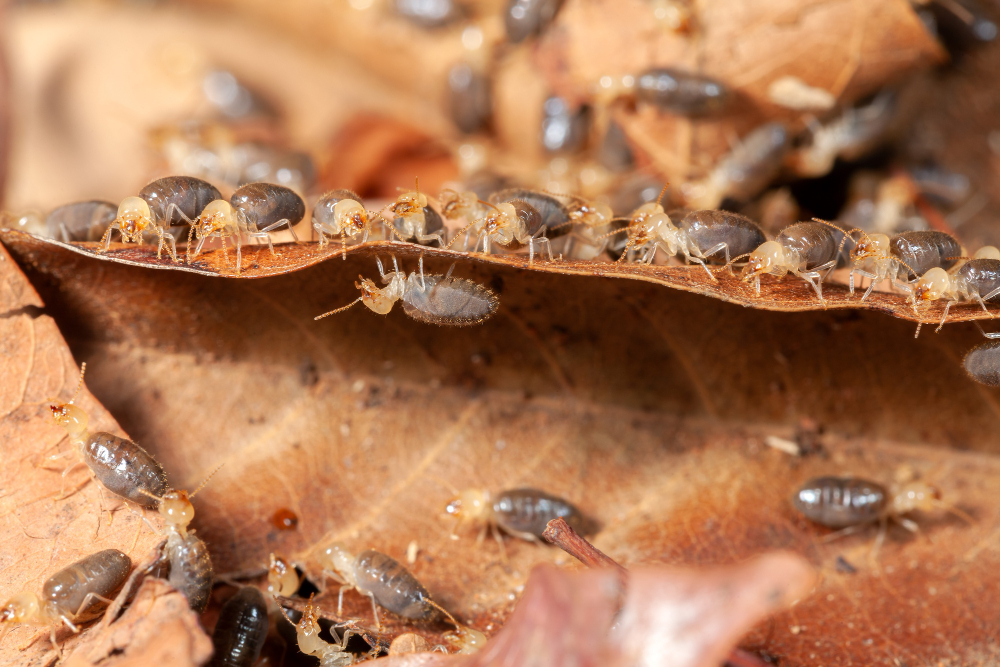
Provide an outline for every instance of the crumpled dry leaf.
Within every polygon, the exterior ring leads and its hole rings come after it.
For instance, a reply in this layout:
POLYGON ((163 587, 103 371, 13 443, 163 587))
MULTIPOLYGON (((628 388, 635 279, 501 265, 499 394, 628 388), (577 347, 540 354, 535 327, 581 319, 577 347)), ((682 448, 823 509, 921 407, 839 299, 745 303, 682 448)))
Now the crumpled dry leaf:
MULTIPOLYGON (((606 280, 517 269, 506 262, 464 261, 455 270, 501 291, 501 310, 484 326, 462 331, 421 325, 396 312, 382 318, 360 308, 317 323, 311 317, 354 298, 353 276, 374 273, 372 258, 356 253, 281 275, 237 280, 105 261, 11 234, 3 236, 88 369, 88 385, 183 486, 196 483, 221 462, 226 464, 198 497, 196 524, 221 572, 260 570, 271 551, 283 553, 324 584, 314 555, 332 539, 356 549, 378 548, 401 560, 411 540, 419 547, 412 569, 440 603, 472 626, 494 635, 510 613, 532 567, 542 563, 566 564, 569 558, 554 549, 508 539, 506 567, 495 544, 477 544, 471 531, 452 541, 442 512, 453 486, 537 486, 567 498, 602 524, 594 544, 624 565, 736 563, 777 548, 805 554, 821 572, 815 594, 751 632, 743 647, 777 656, 784 664, 930 662, 988 663, 995 658, 991 630, 1000 620, 992 576, 1000 557, 992 546, 1000 524, 997 392, 971 383, 960 367, 961 356, 981 335, 966 324, 912 340, 913 324, 862 311, 766 312, 639 281, 606 280), (857 473, 888 484, 899 469, 909 469, 941 487, 944 498, 974 517, 973 526, 943 512, 917 516, 920 536, 891 528, 877 558, 870 557, 877 528, 826 543, 826 532, 794 514, 788 499, 797 485, 818 474, 857 473), (822 455, 798 460, 762 444, 766 435, 792 437, 792 425, 806 415, 828 429, 822 455), (280 530, 271 520, 279 509, 291 509, 299 519, 296 530, 280 530)), ((344 596, 349 612, 369 624, 370 605, 351 591, 344 596)), ((427 251, 427 271, 444 271, 451 262, 427 251)), ((432 637, 449 628, 420 625, 432 637)))
POLYGON ((194 667, 204 664, 212 654, 212 643, 199 624, 198 615, 189 609, 187 598, 161 579, 146 579, 128 608, 120 618, 101 632, 88 636, 64 663, 66 667, 90 667, 96 665, 103 667, 145 667, 151 665, 178 667, 194 667))

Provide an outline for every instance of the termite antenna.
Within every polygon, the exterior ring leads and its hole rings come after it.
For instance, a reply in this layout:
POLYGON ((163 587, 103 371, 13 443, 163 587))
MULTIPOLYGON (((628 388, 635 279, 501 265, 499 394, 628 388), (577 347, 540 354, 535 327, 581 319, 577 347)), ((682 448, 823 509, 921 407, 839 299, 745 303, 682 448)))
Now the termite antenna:
POLYGON ((848 238, 853 239, 853 232, 859 232, 864 235, 865 239, 869 237, 866 231, 860 228, 854 228, 845 231, 843 228, 828 221, 814 217, 811 221, 824 224, 840 232, 844 233, 844 237, 838 247, 838 253, 842 250, 848 238))
POLYGON ((970 526, 974 525, 974 520, 970 515, 954 506, 940 500, 932 499, 931 502, 932 505, 950 513, 951 513, 967 522, 970 526))
MULTIPOLYGON (((623 227, 616 230, 598 236, 596 240, 601 240, 623 232, 627 232, 630 227, 623 227)), ((631 223, 630 219, 624 218, 618 217, 620 218, 614 218, 607 224, 611 224, 615 222, 624 222, 631 223)), ((563 224, 569 224, 568 222, 563 224)))
POLYGON ((86 367, 86 362, 83 362, 81 365, 80 373, 77 386, 71 399, 68 404, 73 404, 82 389, 86 367))
POLYGON ((163 498, 152 493, 142 488, 137 488, 134 490, 146 496, 161 502, 163 501, 163 498))
POLYGON ((456 629, 461 629, 461 626, 451 614, 441 606, 429 598, 424 601, 428 604, 433 607, 445 615, 450 622, 455 625, 456 629))
MULTIPOLYGON (((279 610, 282 615, 288 622, 294 626, 298 625, 289 617, 282 604, 278 600, 276 595, 271 595, 276 604, 279 610)), ((312 599, 310 596, 310 600, 312 599)))
MULTIPOLYGON (((723 271, 729 268, 733 264, 743 258, 748 257, 751 253, 745 253, 732 258, 726 264, 717 270, 717 272, 723 271)), ((748 275, 741 280, 745 281, 747 280, 752 276, 748 275)))
POLYGON ((664 185, 658 196, 656 201, 657 205, 661 205, 661 201, 664 195, 669 187, 669 182, 664 185))
POLYGON ((221 463, 208 475, 194 491, 189 494, 189 499, 192 498, 204 488, 211 479, 226 463, 221 463))
POLYGON ((363 296, 361 296, 356 299, 347 305, 325 313, 315 317, 314 320, 319 320, 332 315, 339 313, 348 309, 355 305, 363 299, 363 296))
MULTIPOLYGON (((196 226, 196 224, 192 224, 189 229, 189 233, 186 248, 186 263, 190 264, 191 260, 192 241, 196 226)), ((197 223, 197 221, 194 222, 197 223)))

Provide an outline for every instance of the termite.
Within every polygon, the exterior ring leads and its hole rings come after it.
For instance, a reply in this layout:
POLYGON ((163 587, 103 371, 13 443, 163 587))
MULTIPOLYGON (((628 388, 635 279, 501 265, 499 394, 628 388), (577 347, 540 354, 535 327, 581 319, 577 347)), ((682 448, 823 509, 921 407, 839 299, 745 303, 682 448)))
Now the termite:
POLYGON ((51 211, 44 220, 46 236, 61 240, 67 243, 75 242, 100 241, 103 233, 117 216, 117 209, 113 203, 99 200, 91 200, 63 205, 51 211))
POLYGON ((610 208, 599 204, 594 204, 575 196, 566 196, 574 201, 566 206, 550 194, 524 188, 508 188, 491 193, 488 201, 493 204, 509 203, 520 201, 527 203, 539 214, 545 238, 553 239, 569 231, 568 224, 575 222, 596 226, 600 226, 602 217, 610 221, 611 213, 610 208))
MULTIPOLYGON (((1000 386, 1000 340, 990 340, 975 347, 967 353, 963 361, 963 366, 970 378, 976 382, 987 386, 994 387, 1000 386)), ((994 338, 996 334, 986 334, 987 338, 994 338)))
POLYGON ((473 253, 478 247, 481 239, 485 253, 489 255, 491 242, 508 250, 517 250, 527 245, 529 249, 529 263, 533 262, 535 251, 535 244, 544 242, 550 261, 553 258, 549 239, 543 235, 546 231, 543 225, 541 216, 537 210, 527 202, 522 200, 514 200, 495 204, 486 203, 489 209, 485 216, 469 223, 444 247, 449 248, 459 237, 475 226, 480 232, 473 253))
POLYGON ((28 592, 22 592, 10 598, 0 610, 0 642, 14 624, 27 624, 49 627, 52 646, 57 649, 56 631, 63 624, 76 634, 80 632, 79 626, 98 617, 104 606, 111 603, 110 595, 124 583, 131 569, 131 561, 127 555, 115 549, 108 549, 90 555, 55 573, 44 583, 41 596, 28 592))
POLYGON ((566 153, 579 151, 583 148, 590 132, 591 116, 590 107, 583 105, 573 108, 568 101, 558 96, 551 96, 544 101, 540 137, 543 148, 550 153, 566 153))
POLYGON ((742 281, 754 280, 756 294, 760 296, 760 275, 770 274, 780 277, 790 273, 804 280, 814 289, 820 302, 825 304, 822 292, 823 272, 834 268, 845 259, 841 255, 841 240, 845 238, 845 233, 831 224, 821 221, 799 222, 786 228, 772 241, 767 241, 750 253, 748 262, 741 274, 742 281))
MULTIPOLYGON (((326 235, 335 236, 340 235, 342 251, 346 251, 347 238, 354 239, 360 236, 362 243, 366 242, 373 231, 378 215, 366 209, 362 200, 356 193, 345 189, 339 189, 325 193, 312 209, 312 225, 319 235, 319 247, 324 247, 328 242, 326 235)), ((346 261, 346 253, 341 257, 346 261)))
POLYGON ((452 121, 462 133, 471 134, 488 128, 492 114, 491 81, 488 74, 466 62, 462 62, 451 66, 447 76, 449 95, 449 108, 452 121))
POLYGON ((838 117, 829 123, 814 127, 810 144, 790 156, 791 165, 797 175, 808 178, 823 176, 831 170, 837 157, 850 161, 856 160, 869 152, 885 139, 895 119, 896 102, 895 95, 889 91, 878 95, 867 105, 846 110, 838 117))
POLYGON ((746 217, 736 213, 720 210, 699 210, 687 213, 677 226, 679 238, 686 238, 689 252, 693 256, 703 260, 731 264, 732 258, 747 254, 765 242, 766 237, 760 227, 753 221, 746 217))
POLYGON ((269 627, 267 606, 264 596, 256 587, 244 586, 222 606, 212 637, 214 651, 208 667, 252 667, 260 655, 269 627))
POLYGON ((221 239, 223 251, 227 262, 226 239, 233 238, 237 251, 237 274, 241 269, 242 236, 266 240, 272 255, 274 250, 269 232, 283 225, 287 226, 294 239, 299 241, 293 226, 304 217, 305 211, 304 203, 300 196, 290 189, 279 185, 255 182, 244 185, 235 191, 229 201, 217 199, 208 204, 191 227, 188 237, 187 258, 188 263, 199 254, 206 240, 216 237, 221 239), (198 242, 192 251, 192 237, 197 234, 198 242))
POLYGON ((428 205, 427 196, 419 192, 419 184, 417 181, 415 190, 405 192, 386 208, 396 216, 390 226, 390 230, 403 241, 412 240, 419 244, 425 244, 436 239, 441 246, 445 246, 444 231, 444 225, 440 215, 433 208, 428 205))
POLYGON ((103 251, 107 251, 110 246, 112 232, 118 229, 123 243, 141 243, 143 234, 149 231, 155 231, 159 238, 157 257, 161 256, 164 241, 169 243, 172 257, 177 262, 175 239, 168 229, 174 225, 191 224, 202 212, 207 204, 220 196, 219 191, 212 185, 198 178, 187 176, 172 176, 155 180, 143 188, 137 196, 128 197, 120 203, 116 217, 108 227, 101 241, 104 245, 103 251))
POLYGON ((923 274, 936 266, 945 269, 952 267, 962 253, 959 243, 948 234, 935 231, 905 232, 891 238, 884 234, 869 234, 858 228, 847 231, 848 237, 859 231, 862 235, 850 252, 852 266, 849 278, 849 293, 854 294, 854 277, 856 273, 871 279, 871 284, 860 300, 865 301, 878 282, 888 279, 905 291, 909 290, 908 286, 900 282, 901 275, 912 277, 923 274))
POLYGON ((211 593, 214 573, 209 551, 204 542, 195 535, 195 531, 187 528, 193 519, 195 512, 191 500, 208 482, 218 469, 217 467, 190 495, 187 491, 170 489, 160 497, 148 492, 144 494, 158 502, 158 511, 165 524, 165 531, 167 535, 166 554, 170 564, 170 571, 168 582, 187 597, 191 609, 200 613, 207 607, 211 593))
POLYGON ((939 331, 945 324, 951 305, 965 301, 977 301, 985 313, 989 313, 986 302, 995 300, 1000 293, 1000 259, 972 259, 961 266, 954 274, 950 274, 941 267, 935 267, 928 270, 911 285, 909 299, 916 313, 919 303, 942 299, 946 300, 945 309, 940 323, 936 330, 939 331))
POLYGON ((636 77, 635 96, 638 101, 653 105, 660 109, 681 115, 694 117, 716 114, 726 109, 731 96, 727 86, 718 80, 705 76, 672 68, 658 67, 644 71, 636 77))
POLYGON ((284 610, 279 604, 279 609, 287 621, 296 627, 296 638, 300 652, 316 657, 320 660, 320 667, 346 667, 355 663, 355 656, 347 651, 346 647, 351 633, 351 629, 346 629, 339 643, 329 643, 320 636, 321 629, 318 621, 319 617, 310 597, 310 601, 306 606, 298 623, 294 623, 284 610))
POLYGON ((513 43, 518 43, 530 37, 540 35, 554 19, 561 5, 563 0, 508 0, 507 7, 504 17, 506 31, 509 41, 513 43))
POLYGON ((481 323, 493 315, 500 303, 493 291, 470 280, 450 277, 454 264, 445 275, 425 275, 423 271, 423 261, 420 257, 420 270, 408 276, 400 270, 394 256, 392 274, 385 273, 380 258, 376 260, 381 279, 387 286, 380 289, 372 280, 359 276, 361 282, 354 285, 361 291, 361 296, 349 304, 313 318, 318 320, 343 311, 360 302, 374 312, 384 315, 389 313, 396 301, 402 300, 405 313, 412 318, 426 323, 453 326, 468 326, 481 323))
POLYGON ((88 429, 89 417, 83 409, 73 404, 82 389, 86 366, 85 362, 81 367, 77 388, 69 402, 50 404, 50 410, 56 424, 66 429, 70 441, 78 450, 84 464, 88 466, 94 478, 110 491, 143 507, 153 509, 158 505, 149 497, 163 494, 167 488, 167 476, 161 465, 144 449, 133 441, 105 432, 90 433, 88 429))
POLYGON ((465 489, 446 505, 446 512, 457 519, 452 535, 456 535, 460 527, 467 523, 481 526, 478 540, 482 540, 488 529, 502 547, 502 540, 498 529, 525 540, 539 542, 548 522, 556 518, 563 518, 574 528, 582 528, 583 516, 576 507, 564 499, 537 489, 529 488, 519 488, 504 491, 494 495, 485 489, 465 489))
POLYGON ((713 209, 720 205, 727 198, 743 201, 750 199, 770 184, 781 169, 784 156, 790 140, 787 130, 779 123, 768 123, 756 129, 744 137, 736 147, 718 163, 704 179, 686 185, 684 191, 687 202, 692 208, 713 209))
POLYGON ((442 638, 454 649, 456 654, 472 654, 481 650, 487 642, 487 638, 485 634, 470 627, 455 622, 456 629, 443 634, 442 638))
POLYGON ((299 589, 301 582, 296 569, 283 558, 272 553, 269 558, 269 564, 267 578, 269 594, 276 596, 290 597, 299 589))

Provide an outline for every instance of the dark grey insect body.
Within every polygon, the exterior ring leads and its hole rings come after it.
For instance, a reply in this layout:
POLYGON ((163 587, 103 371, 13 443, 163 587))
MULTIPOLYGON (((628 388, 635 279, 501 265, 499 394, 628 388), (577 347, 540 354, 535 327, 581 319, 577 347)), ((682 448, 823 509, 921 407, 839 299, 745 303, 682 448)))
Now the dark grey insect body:
POLYGON ((440 275, 424 275, 422 279, 416 272, 409 276, 406 289, 402 297, 404 312, 413 319, 432 324, 452 326, 469 326, 481 323, 493 315, 499 306, 498 298, 492 291, 470 280, 440 275))
POLYGON ((493 517, 497 524, 503 529, 515 534, 530 535, 540 538, 549 521, 560 517, 566 520, 569 525, 578 530, 582 524, 582 515, 576 507, 564 499, 537 489, 529 488, 520 488, 502 492, 493 498, 493 517))
POLYGON ((678 226, 699 251, 706 257, 720 263, 727 262, 732 258, 750 252, 766 241, 766 237, 758 225, 748 218, 739 214, 720 210, 700 210, 691 212, 682 219, 678 226))
POLYGON ((43 586, 41 600, 43 605, 74 622, 85 622, 99 616, 104 603, 95 596, 107 598, 124 583, 131 569, 131 561, 127 555, 115 549, 108 549, 90 555, 61 570, 48 579, 43 586))
POLYGON ((740 201, 748 200, 756 195, 770 184, 781 169, 785 153, 789 145, 790 137, 784 126, 779 123, 768 123, 756 129, 744 137, 740 142, 713 170, 709 177, 709 182, 717 189, 720 201, 724 198, 731 198, 740 201))
POLYGON ((484 130, 489 126, 492 113, 491 83, 488 75, 466 63, 459 63, 452 66, 448 73, 449 107, 452 120, 461 132, 469 134, 484 130))
MULTIPOLYGON (((495 204, 520 201, 529 205, 540 217, 540 226, 545 228, 545 235, 549 238, 555 238, 569 232, 570 226, 566 224, 569 220, 567 209, 561 202, 554 197, 544 193, 524 188, 509 188, 492 193, 489 197, 489 202, 495 204)), ((528 218, 533 217, 528 213, 528 218)), ((534 234, 536 230, 529 232, 534 234)))
POLYGON ((189 225, 193 222, 210 202, 222 198, 219 190, 204 180, 190 176, 169 176, 152 181, 139 191, 139 196, 146 201, 158 224, 165 227, 189 225))
POLYGON ((1000 292, 996 292, 1000 287, 1000 260, 994 259, 981 258, 971 260, 962 265, 955 273, 953 281, 958 284, 963 285, 966 293, 970 295, 977 295, 989 302, 1000 302, 1000 292))
POLYGON ((421 232, 410 223, 411 218, 404 216, 398 216, 394 218, 393 224, 397 232, 403 239, 423 245, 429 245, 436 240, 440 245, 444 245, 442 232, 444 228, 444 223, 439 213, 429 205, 422 208, 423 214, 423 231, 421 232))
POLYGON ((204 542, 190 530, 184 535, 177 531, 172 531, 168 535, 166 549, 170 564, 170 571, 168 582, 187 597, 191 609, 199 613, 205 610, 209 601, 213 580, 213 567, 208 549, 204 542))
POLYGON ((286 223, 290 229, 305 216, 305 206, 301 197, 291 189, 276 184, 255 182, 242 186, 233 193, 230 202, 233 207, 243 212, 249 222, 256 225, 256 230, 268 231, 286 223))
POLYGON ((212 637, 214 652, 209 667, 252 667, 260 655, 269 627, 267 606, 263 595, 260 590, 251 586, 244 586, 223 605, 212 637))
POLYGON ((637 77, 635 93, 637 99, 673 113, 688 116, 703 116, 718 113, 725 109, 730 99, 728 87, 712 78, 672 68, 653 68, 642 73, 637 77))
POLYGON ((428 604, 430 596, 425 587, 400 563, 389 556, 378 551, 369 549, 360 553, 356 558, 354 571, 357 589, 363 594, 372 595, 378 604, 403 617, 418 620, 428 620, 436 614, 435 608, 428 604))
POLYGON ((604 136, 597 151, 597 158, 599 163, 610 171, 621 172, 631 169, 635 163, 634 154, 628 140, 626 133, 619 123, 610 120, 604 136))
POLYGON ((68 243, 73 242, 95 242, 100 240, 104 232, 117 216, 117 206, 110 202, 98 200, 92 200, 63 205, 50 212, 45 219, 46 236, 68 243))
POLYGON ((882 517, 885 513, 889 499, 886 489, 880 484, 865 479, 834 477, 830 476, 811 479, 798 489, 792 499, 793 506, 811 521, 832 528, 843 528, 871 522, 882 517))
POLYGON ((992 387, 1000 387, 1000 340, 990 340, 975 347, 967 353, 963 361, 963 366, 971 379, 978 383, 992 387))
POLYGON ((441 27, 454 22, 462 16, 461 8, 452 0, 395 0, 392 4, 396 14, 423 28, 429 29, 441 27))
POLYGON ((157 508, 157 500, 145 494, 160 496, 167 490, 167 478, 163 467, 143 448, 133 441, 105 432, 97 432, 90 435, 82 444, 81 449, 84 461, 103 485, 114 493, 146 508, 153 509, 157 508))
POLYGON ((786 252, 793 251, 800 259, 805 261, 804 267, 806 271, 835 260, 838 267, 846 266, 849 262, 849 240, 841 249, 841 243, 846 235, 843 231, 835 229, 829 225, 817 222, 799 222, 783 229, 775 239, 782 245, 786 252))
POLYGON ((952 267, 962 255, 961 246, 955 238, 945 232, 931 230, 903 232, 890 238, 890 251, 893 256, 906 264, 900 268, 910 280, 934 267, 939 267, 946 270, 952 267))
POLYGON ((591 115, 589 107, 583 106, 574 109, 562 98, 555 96, 547 98, 543 106, 543 117, 541 125, 541 141, 545 150, 552 153, 573 152, 581 150, 585 145, 589 129, 591 115))
POLYGON ((537 36, 545 30, 555 17, 562 3, 562 0, 509 0, 504 18, 508 39, 513 43, 518 43, 532 36, 537 36))
POLYGON ((333 226, 335 217, 334 207, 340 201, 349 199, 358 202, 363 208, 364 202, 358 194, 348 189, 336 189, 326 193, 318 200, 314 206, 311 214, 313 221, 321 224, 333 226))

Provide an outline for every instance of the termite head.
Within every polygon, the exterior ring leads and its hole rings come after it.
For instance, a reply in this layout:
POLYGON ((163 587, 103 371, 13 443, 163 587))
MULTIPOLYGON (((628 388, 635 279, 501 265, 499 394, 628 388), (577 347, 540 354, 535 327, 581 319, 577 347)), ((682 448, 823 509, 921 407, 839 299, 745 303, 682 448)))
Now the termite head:
POLYGON ((396 300, 386 293, 386 291, 376 285, 372 280, 361 277, 361 282, 354 285, 362 291, 361 302, 373 312, 384 315, 390 312, 396 300))
POLYGON ((1000 259, 1000 249, 994 246, 983 246, 974 254, 973 259, 1000 259))
POLYGON ((920 481, 914 481, 901 486, 892 499, 893 513, 900 515, 915 510, 930 510, 941 505, 941 493, 937 487, 920 481))
POLYGON ((568 217, 572 221, 590 226, 597 227, 604 225, 610 222, 614 216, 611 207, 605 204, 594 204, 581 199, 577 199, 566 207, 568 217))
POLYGON ((509 202, 495 204, 493 209, 485 218, 482 232, 493 238, 498 243, 502 245, 509 244, 514 238, 519 219, 517 209, 513 203, 509 202))
POLYGON ((343 544, 335 543, 325 549, 323 553, 323 560, 325 564, 340 574, 345 579, 352 580, 353 567, 355 556, 343 544))
POLYGON ((187 491, 170 489, 159 500, 159 513, 167 525, 176 528, 183 534, 188 524, 194 519, 194 508, 187 491))
POLYGON ((42 609, 38 598, 35 594, 28 592, 22 592, 11 597, 0 610, 0 642, 15 623, 27 623, 36 622, 41 619, 42 609))
POLYGON ((334 219, 337 226, 344 233, 351 235, 355 235, 364 229, 368 222, 367 212, 361 203, 353 199, 345 198, 337 202, 334 206, 334 219))
POLYGON ((784 251, 782 245, 776 241, 767 241, 750 253, 748 264, 741 271, 741 279, 745 281, 765 273, 769 273, 773 270, 784 265, 784 251))
POLYGON ((418 192, 408 192, 399 196, 389 208, 395 215, 403 217, 412 216, 422 212, 423 208, 427 206, 427 200, 426 196, 418 192))
POLYGON ((80 440, 86 436, 89 419, 88 415, 80 408, 73 404, 82 388, 87 363, 82 363, 77 387, 73 396, 68 403, 54 403, 49 405, 55 424, 66 429, 71 439, 80 440))
POLYGON ((878 259, 890 257, 890 240, 887 235, 879 233, 874 234, 865 234, 857 242, 855 246, 851 251, 851 256, 855 261, 864 258, 871 258, 878 259))
POLYGON ((443 216, 448 219, 452 219, 461 217, 474 208, 479 199, 476 193, 471 191, 460 192, 450 189, 446 189, 440 193, 439 200, 441 207, 443 216))
POLYGON ((915 305, 918 301, 930 301, 942 298, 948 290, 950 286, 950 278, 947 272, 941 267, 935 267, 930 269, 916 281, 911 294, 911 297, 915 305))
POLYGON ((292 596, 298 589, 300 584, 298 574, 294 568, 282 558, 271 553, 270 558, 267 578, 268 582, 268 592, 274 595, 278 595, 288 597, 292 596))
POLYGON ((485 520, 492 510, 489 491, 482 489, 466 489, 460 493, 447 504, 445 512, 458 519, 461 524, 468 521, 475 522, 485 520))
POLYGON ((193 226, 199 238, 220 232, 227 228, 233 229, 237 227, 237 214, 230 202, 220 199, 211 202, 205 207, 193 226))
POLYGON ((119 206, 116 219, 124 242, 141 242, 143 232, 153 224, 151 211, 147 202, 140 197, 131 196, 124 199, 119 206))
POLYGON ((484 633, 464 625, 456 624, 456 630, 447 632, 442 635, 443 639, 455 649, 457 654, 469 654, 477 652, 485 646, 487 639, 484 633))

